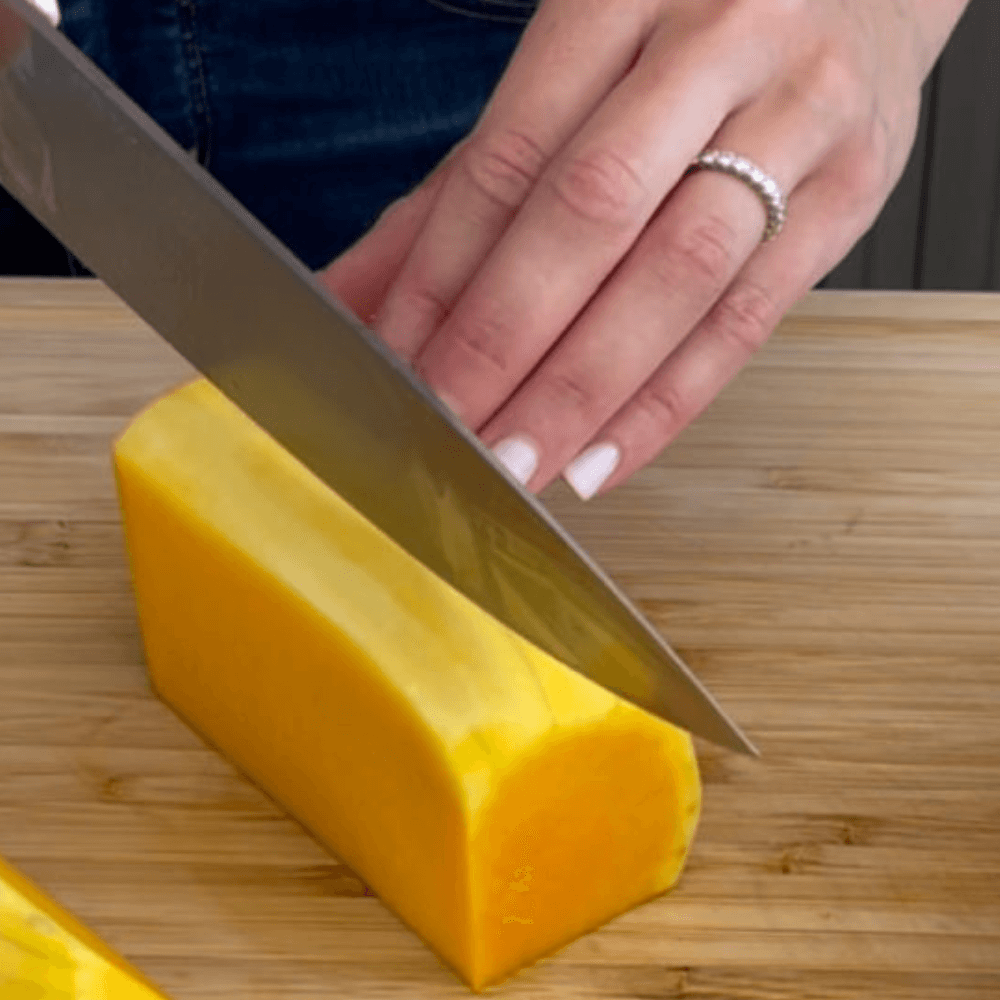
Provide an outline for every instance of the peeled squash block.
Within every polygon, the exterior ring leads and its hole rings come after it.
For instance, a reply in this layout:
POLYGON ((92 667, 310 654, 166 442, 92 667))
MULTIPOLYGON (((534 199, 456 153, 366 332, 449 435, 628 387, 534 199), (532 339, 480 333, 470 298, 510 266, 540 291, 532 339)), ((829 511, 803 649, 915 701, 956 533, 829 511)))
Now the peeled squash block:
POLYGON ((426 569, 331 490, 204 379, 175 390, 139 415, 115 445, 115 462, 140 621, 152 683, 165 701, 369 883, 379 898, 477 991, 675 884, 700 815, 700 782, 690 736, 613 695, 523 640, 426 569))
POLYGON ((120 957, 27 879, 0 860, 0 999, 5 1000, 164 1000, 163 995, 149 985, 120 957))

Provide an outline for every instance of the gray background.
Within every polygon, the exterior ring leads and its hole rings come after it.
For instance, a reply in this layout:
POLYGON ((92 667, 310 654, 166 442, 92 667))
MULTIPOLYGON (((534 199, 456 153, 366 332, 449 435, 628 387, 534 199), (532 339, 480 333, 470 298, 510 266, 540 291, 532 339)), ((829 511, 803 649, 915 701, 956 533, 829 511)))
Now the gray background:
POLYGON ((925 86, 919 134, 907 169, 872 230, 822 283, 823 287, 848 288, 964 290, 1000 290, 1000 0, 972 0, 925 86))

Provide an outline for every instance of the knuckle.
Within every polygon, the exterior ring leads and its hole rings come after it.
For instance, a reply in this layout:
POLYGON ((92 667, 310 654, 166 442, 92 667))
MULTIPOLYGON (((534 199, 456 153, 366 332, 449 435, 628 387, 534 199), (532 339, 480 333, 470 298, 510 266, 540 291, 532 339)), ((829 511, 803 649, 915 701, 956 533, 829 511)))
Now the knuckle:
POLYGON ((547 378, 546 394, 561 412, 568 410, 574 412, 581 418, 585 420, 596 412, 597 398, 596 388, 588 384, 587 378, 575 372, 561 371, 552 373, 547 378))
POLYGON ((856 123, 864 116, 866 109, 866 91, 859 68, 844 54, 829 47, 818 53, 806 65, 803 78, 799 84, 798 92, 816 118, 829 126, 832 130, 841 131, 856 123))
POLYGON ((894 173, 884 136, 880 135, 880 130, 875 127, 846 147, 827 170, 828 205, 840 215, 867 219, 877 214, 901 167, 899 165, 894 173))
POLYGON ((777 320, 777 309, 773 296, 760 285, 748 282, 739 285, 721 299, 714 308, 713 324, 719 336, 725 341, 735 346, 740 354, 748 356, 757 351, 767 340, 777 320))
POLYGON ((512 361, 508 347, 513 341, 510 329, 501 321, 495 318, 482 318, 472 323, 463 325, 450 336, 451 351, 457 354, 464 366, 471 366, 489 378, 503 378, 510 372, 512 361))
POLYGON ((547 158, 541 146, 527 134, 512 130, 507 130, 469 144, 462 159, 465 174, 475 189, 490 201, 509 209, 517 208, 525 199, 542 170, 547 158))
POLYGON ((664 282, 673 286, 695 282, 700 290, 717 294, 728 284, 736 267, 736 247, 737 235, 732 226, 719 216, 705 216, 677 232, 665 234, 660 246, 652 252, 658 273, 664 282))
POLYGON ((635 398, 636 406, 652 429, 658 439, 668 439, 684 427, 693 415, 693 409, 672 384, 662 381, 654 381, 643 388, 635 398))
POLYGON ((888 183, 886 165, 882 159, 874 155, 862 155, 849 159, 842 168, 840 184, 848 210, 855 214, 867 212, 872 204, 881 202, 881 193, 888 183))
POLYGON ((588 222, 617 229, 628 227, 635 224, 647 195, 646 186, 636 171, 623 157, 611 151, 600 150, 575 157, 556 171, 552 181, 553 192, 574 216, 588 222))
POLYGON ((746 44, 748 38, 753 39, 758 68, 763 71, 765 79, 787 61, 783 54, 793 43, 799 49, 803 30, 815 4, 815 0, 716 0, 716 3, 683 5, 704 8, 711 19, 709 26, 714 27, 730 51, 746 44))
POLYGON ((423 284, 409 290, 407 297, 407 304, 422 325, 437 326, 447 314, 450 308, 450 303, 444 295, 439 290, 428 284, 423 284))

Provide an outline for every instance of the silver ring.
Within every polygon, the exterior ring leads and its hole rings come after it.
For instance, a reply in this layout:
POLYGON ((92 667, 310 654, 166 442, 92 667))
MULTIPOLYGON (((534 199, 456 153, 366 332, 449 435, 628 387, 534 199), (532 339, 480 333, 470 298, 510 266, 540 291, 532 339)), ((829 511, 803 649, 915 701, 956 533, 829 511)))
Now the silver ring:
POLYGON ((761 241, 766 242, 778 235, 784 224, 787 212, 787 200, 779 185, 773 178, 747 159, 734 153, 720 150, 706 150, 692 161, 690 169, 708 169, 723 172, 744 182, 755 192, 764 204, 767 215, 767 222, 761 241))

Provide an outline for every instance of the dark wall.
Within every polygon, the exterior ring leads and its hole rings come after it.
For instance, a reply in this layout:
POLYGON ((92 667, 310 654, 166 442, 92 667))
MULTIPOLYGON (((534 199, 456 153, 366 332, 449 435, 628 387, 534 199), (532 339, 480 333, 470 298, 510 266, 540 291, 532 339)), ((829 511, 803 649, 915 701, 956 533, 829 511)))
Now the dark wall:
POLYGON ((876 223, 845 260, 823 282, 824 287, 845 288, 965 290, 1000 290, 1000 0, 972 0, 924 89, 924 97, 919 134, 904 176, 876 223))

